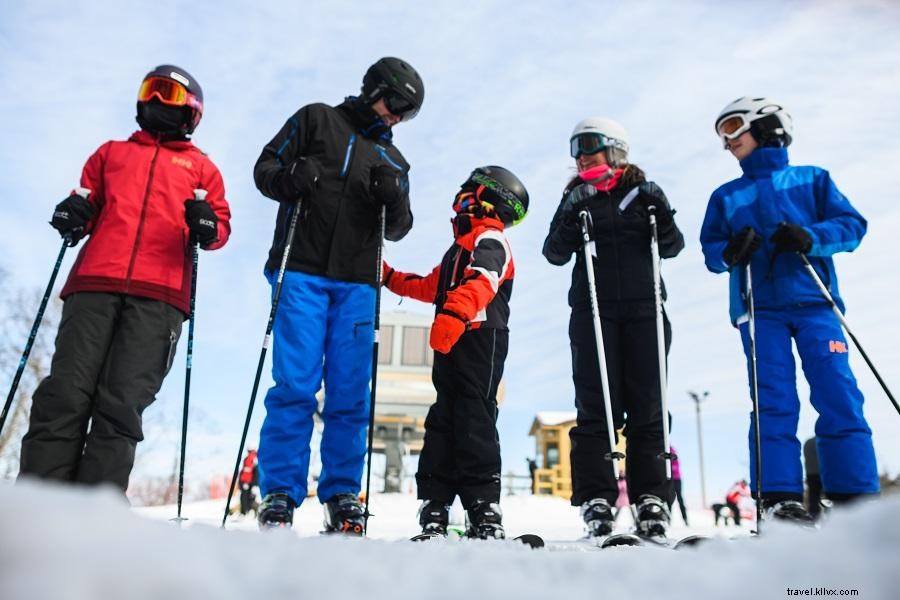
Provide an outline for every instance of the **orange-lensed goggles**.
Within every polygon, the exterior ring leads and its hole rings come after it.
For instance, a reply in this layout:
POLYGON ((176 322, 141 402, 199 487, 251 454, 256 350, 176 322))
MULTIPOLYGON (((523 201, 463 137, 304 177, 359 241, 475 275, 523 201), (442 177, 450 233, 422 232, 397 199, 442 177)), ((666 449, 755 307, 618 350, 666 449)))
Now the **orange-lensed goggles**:
POLYGON ((722 120, 718 123, 716 128, 719 135, 724 139, 731 140, 735 139, 750 129, 751 124, 742 114, 737 114, 728 117, 722 120))
POLYGON ((197 97, 187 91, 185 87, 179 83, 167 78, 159 77, 149 77, 143 81, 139 90, 138 97, 138 102, 147 102, 155 97, 162 103, 173 106, 190 106, 195 108, 202 109, 202 105, 197 97))

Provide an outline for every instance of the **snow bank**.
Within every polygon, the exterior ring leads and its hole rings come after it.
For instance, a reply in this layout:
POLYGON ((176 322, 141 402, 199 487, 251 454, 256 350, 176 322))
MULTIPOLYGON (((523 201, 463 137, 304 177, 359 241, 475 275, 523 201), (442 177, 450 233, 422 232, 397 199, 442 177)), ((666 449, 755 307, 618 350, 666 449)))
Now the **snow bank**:
MULTIPOLYGON (((700 549, 680 552, 649 548, 596 551, 533 551, 512 542, 439 541, 420 544, 385 539, 350 539, 325 536, 300 537, 297 532, 277 531, 265 534, 241 530, 223 530, 196 522, 188 529, 137 515, 113 492, 80 490, 35 484, 0 487, 0 598, 7 600, 42 599, 63 600, 132 599, 289 600, 350 598, 402 600, 480 598, 627 598, 685 600, 700 598, 788 598, 788 589, 857 590, 860 599, 900 597, 900 578, 896 550, 900 542, 900 499, 888 499, 836 515, 818 532, 771 526, 763 538, 711 541, 700 549)), ((540 498, 520 498, 503 504, 515 512, 530 509, 536 525, 542 520, 540 498)), ((375 499, 389 513, 390 497, 382 496, 375 499)))

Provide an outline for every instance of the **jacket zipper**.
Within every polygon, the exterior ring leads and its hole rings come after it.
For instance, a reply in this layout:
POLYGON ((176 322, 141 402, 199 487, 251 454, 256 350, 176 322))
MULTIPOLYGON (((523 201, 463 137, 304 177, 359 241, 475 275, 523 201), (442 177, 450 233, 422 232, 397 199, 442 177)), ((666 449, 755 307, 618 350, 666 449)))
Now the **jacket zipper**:
POLYGON ((617 208, 616 204, 613 200, 610 192, 606 192, 612 227, 613 246, 616 278, 616 301, 621 300, 621 279, 619 253, 617 234, 618 225, 617 227, 616 214, 617 208))
POLYGON ((157 142, 151 162, 140 215, 136 237, 126 277, 125 286, 125 293, 128 293, 136 260, 139 245, 145 220, 148 201, 152 183, 155 165, 160 149, 159 141, 157 142))

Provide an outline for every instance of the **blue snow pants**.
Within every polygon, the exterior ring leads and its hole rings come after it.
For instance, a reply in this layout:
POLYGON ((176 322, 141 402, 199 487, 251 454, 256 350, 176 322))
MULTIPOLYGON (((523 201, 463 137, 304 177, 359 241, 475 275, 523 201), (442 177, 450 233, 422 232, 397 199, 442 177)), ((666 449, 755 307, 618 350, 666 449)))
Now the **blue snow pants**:
MULTIPOLYGON (((777 310, 757 309, 756 314, 756 338, 760 423, 762 447, 762 493, 803 493, 803 473, 801 461, 801 445, 797 438, 800 403, 796 387, 795 364, 791 341, 795 341, 810 391, 811 404, 818 414, 815 429, 822 483, 826 493, 853 494, 875 493, 879 492, 879 481, 871 433, 863 414, 863 398, 849 365, 849 346, 839 322, 828 305, 816 304, 777 310)), ((757 492, 754 424, 752 414, 749 434, 751 489, 757 492)), ((750 374, 748 322, 739 326, 750 374)))
MULTIPOLYGON (((318 482, 318 498, 323 502, 340 493, 358 493, 365 462, 374 328, 375 289, 368 284, 346 282, 295 271, 286 271, 274 325, 273 372, 274 386, 270 388, 265 399, 266 415, 261 431, 258 455, 261 493, 285 492, 299 505, 306 498, 313 420, 317 405, 316 395, 324 379, 325 401, 322 416, 324 425, 320 448, 322 469, 318 482)), ((276 273, 267 271, 266 275, 274 289, 276 273)))

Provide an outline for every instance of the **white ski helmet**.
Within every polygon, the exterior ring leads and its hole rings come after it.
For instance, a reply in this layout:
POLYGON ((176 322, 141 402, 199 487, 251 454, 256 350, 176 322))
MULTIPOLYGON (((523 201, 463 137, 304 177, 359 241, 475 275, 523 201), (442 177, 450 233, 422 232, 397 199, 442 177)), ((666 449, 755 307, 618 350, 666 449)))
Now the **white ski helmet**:
POLYGON ((602 150, 606 151, 606 158, 609 165, 615 167, 627 164, 629 150, 628 135, 623 125, 611 119, 600 117, 590 117, 579 122, 575 127, 570 137, 570 153, 573 158, 577 158, 583 154, 594 154, 602 150))
POLYGON ((793 131, 792 118, 782 105, 776 101, 765 97, 741 97, 725 106, 717 117, 715 123, 716 133, 721 137, 726 148, 729 141, 735 139, 748 130, 760 146, 772 145, 787 146, 791 144, 793 131))

